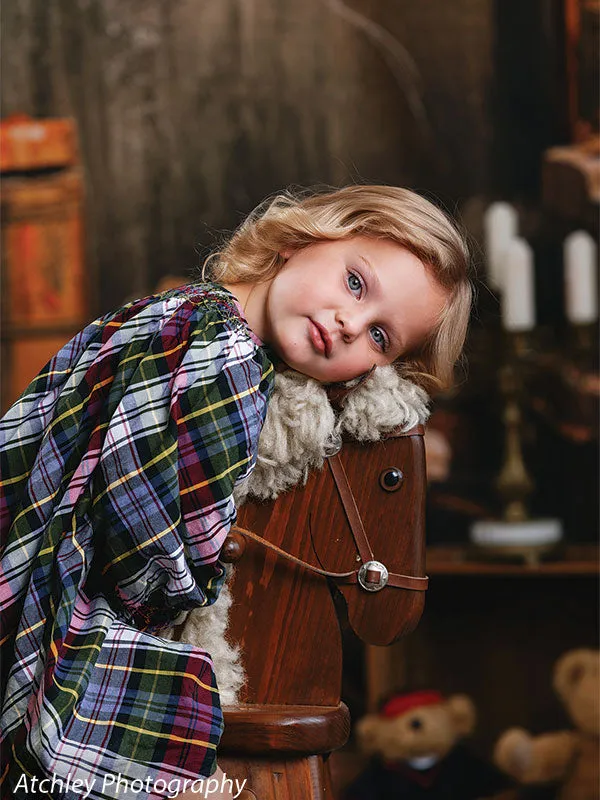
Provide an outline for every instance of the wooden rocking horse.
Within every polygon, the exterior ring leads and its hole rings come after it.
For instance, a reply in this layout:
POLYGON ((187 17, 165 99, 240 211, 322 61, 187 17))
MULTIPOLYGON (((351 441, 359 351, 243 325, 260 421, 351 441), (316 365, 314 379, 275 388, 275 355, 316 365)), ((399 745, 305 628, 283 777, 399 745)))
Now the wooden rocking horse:
POLYGON ((405 432, 396 431, 374 445, 347 441, 339 454, 328 459, 322 471, 312 473, 305 486, 295 488, 272 502, 244 504, 223 549, 222 559, 236 564, 231 590, 234 598, 229 621, 230 637, 241 645, 247 679, 243 704, 225 709, 225 730, 219 749, 219 764, 229 778, 246 779, 244 800, 304 800, 333 797, 326 755, 346 743, 350 727, 349 710, 340 702, 342 661, 339 607, 334 595, 342 593, 350 626, 365 643, 388 645, 417 626, 423 608, 426 585, 424 540, 425 460, 422 427, 405 432))

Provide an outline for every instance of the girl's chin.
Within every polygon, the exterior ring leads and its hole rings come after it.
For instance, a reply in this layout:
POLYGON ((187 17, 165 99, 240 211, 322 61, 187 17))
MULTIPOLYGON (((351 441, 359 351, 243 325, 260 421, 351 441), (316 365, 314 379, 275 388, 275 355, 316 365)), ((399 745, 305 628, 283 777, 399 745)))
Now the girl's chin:
POLYGON ((340 376, 327 371, 327 370, 313 369, 307 366, 303 367, 302 366, 292 367, 300 372, 323 384, 327 384, 342 383, 352 379, 351 377, 340 376))
POLYGON ((349 376, 336 374, 327 367, 331 366, 324 356, 319 356, 313 353, 309 350, 303 352, 301 344, 295 340, 290 342, 282 342, 282 346, 278 352, 279 356, 287 366, 287 368, 297 371, 322 383, 336 383, 345 382, 353 379, 356 375, 349 376))
POLYGON ((284 359, 287 366, 287 368, 294 370, 322 383, 328 383, 332 381, 329 378, 324 376, 322 371, 316 369, 311 365, 304 362, 300 362, 293 359, 284 359))

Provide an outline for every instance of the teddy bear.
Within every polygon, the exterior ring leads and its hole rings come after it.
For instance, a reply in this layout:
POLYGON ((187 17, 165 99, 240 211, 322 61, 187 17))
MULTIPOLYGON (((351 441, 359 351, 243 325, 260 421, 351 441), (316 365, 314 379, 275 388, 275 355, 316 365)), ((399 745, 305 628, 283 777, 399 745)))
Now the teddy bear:
POLYGON ((600 651, 591 649, 577 649, 565 653, 557 662, 554 669, 553 686, 571 719, 575 729, 551 733, 534 737, 522 728, 511 728, 501 735, 494 749, 494 762, 506 773, 525 785, 557 784, 556 800, 598 800, 600 795, 599 746, 600 708, 599 688, 600 651))
POLYGON ((462 745, 461 740, 473 731, 476 715, 474 704, 468 696, 459 694, 446 697, 436 690, 420 690, 393 694, 383 705, 378 713, 365 716, 356 724, 356 739, 362 752, 373 758, 368 766, 344 792, 343 800, 473 800, 491 797, 508 785, 507 779, 494 767, 471 753, 462 745))

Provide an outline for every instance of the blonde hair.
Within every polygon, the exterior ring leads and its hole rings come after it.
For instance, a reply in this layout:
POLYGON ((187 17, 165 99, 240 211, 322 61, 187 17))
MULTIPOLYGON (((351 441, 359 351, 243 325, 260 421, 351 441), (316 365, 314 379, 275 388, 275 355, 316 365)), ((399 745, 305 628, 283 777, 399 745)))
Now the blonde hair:
POLYGON ((201 275, 222 283, 262 282, 271 279, 286 262, 280 254, 286 250, 296 250, 319 242, 337 240, 359 235, 388 239, 404 247, 420 259, 449 294, 438 323, 418 352, 404 354, 396 365, 403 377, 410 379, 431 393, 452 386, 454 366, 462 351, 466 335, 472 300, 472 288, 469 276, 469 252, 465 240, 449 217, 431 202, 408 189, 376 185, 354 185, 335 190, 294 194, 287 192, 268 199, 250 214, 221 249, 205 260, 201 275))

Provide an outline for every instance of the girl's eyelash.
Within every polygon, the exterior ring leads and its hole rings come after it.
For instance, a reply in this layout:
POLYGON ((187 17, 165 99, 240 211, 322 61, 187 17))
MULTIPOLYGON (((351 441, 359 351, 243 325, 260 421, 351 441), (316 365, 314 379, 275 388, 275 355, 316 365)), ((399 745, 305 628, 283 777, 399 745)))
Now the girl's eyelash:
POLYGON ((389 349, 389 340, 386 334, 381 328, 377 326, 372 326, 380 331, 383 337, 383 341, 380 345, 371 337, 380 351, 384 353, 389 349))
POLYGON ((349 285, 350 279, 354 278, 359 281, 361 294, 365 291, 365 282, 360 274, 353 270, 348 271, 347 283, 350 289, 354 295, 355 290, 353 290, 349 285))

